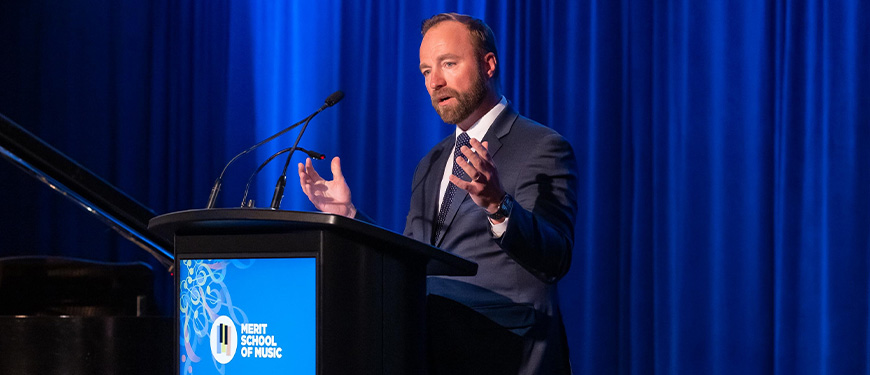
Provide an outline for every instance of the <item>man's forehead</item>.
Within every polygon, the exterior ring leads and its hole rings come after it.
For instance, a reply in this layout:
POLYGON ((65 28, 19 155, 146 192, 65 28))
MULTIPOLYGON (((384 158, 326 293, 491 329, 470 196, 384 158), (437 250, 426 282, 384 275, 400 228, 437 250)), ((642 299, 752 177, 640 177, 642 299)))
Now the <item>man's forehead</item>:
POLYGON ((446 54, 458 54, 473 49, 471 41, 470 32, 464 24, 454 21, 444 21, 429 29, 424 36, 420 46, 420 52, 421 64, 424 57, 437 59, 446 54))

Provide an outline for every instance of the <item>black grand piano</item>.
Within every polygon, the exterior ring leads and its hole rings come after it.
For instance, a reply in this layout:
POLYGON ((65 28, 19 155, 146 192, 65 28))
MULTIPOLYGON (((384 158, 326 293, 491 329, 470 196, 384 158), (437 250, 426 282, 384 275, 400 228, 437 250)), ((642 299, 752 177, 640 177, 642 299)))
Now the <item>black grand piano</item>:
MULTIPOLYGON (((60 257, 24 256, 0 257, 0 374, 169 374, 173 368, 173 317, 159 314, 155 308, 154 271, 148 264, 141 262, 116 263, 60 257)), ((0 113, 0 156, 83 209, 153 257, 160 266, 169 270, 174 265, 171 242, 147 229, 148 221, 156 215, 150 210, 4 116, 0 113)))

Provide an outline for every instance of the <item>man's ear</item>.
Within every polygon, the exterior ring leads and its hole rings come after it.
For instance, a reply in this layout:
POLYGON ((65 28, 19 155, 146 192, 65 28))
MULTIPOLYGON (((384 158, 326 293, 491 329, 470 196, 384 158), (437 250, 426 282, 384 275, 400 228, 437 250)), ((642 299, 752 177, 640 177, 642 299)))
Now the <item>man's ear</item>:
POLYGON ((497 67, 497 61, 495 53, 489 52, 483 56, 483 62, 484 71, 488 78, 494 78, 497 67))

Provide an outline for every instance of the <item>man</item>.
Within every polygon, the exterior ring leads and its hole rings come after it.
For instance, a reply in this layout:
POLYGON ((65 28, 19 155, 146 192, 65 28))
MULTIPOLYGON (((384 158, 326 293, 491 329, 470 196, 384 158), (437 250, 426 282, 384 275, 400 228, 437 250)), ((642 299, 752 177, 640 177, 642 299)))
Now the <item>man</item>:
MULTIPOLYGON (((431 276, 427 279, 429 367, 433 374, 570 374, 565 334, 556 300, 555 282, 567 272, 570 264, 576 206, 577 166, 571 146, 556 132, 519 115, 501 94, 498 82, 498 58, 492 31, 479 19, 452 13, 437 15, 423 22, 420 67, 432 104, 445 123, 457 125, 455 133, 441 141, 420 161, 413 177, 411 203, 404 234, 478 263, 478 275, 471 277, 431 276)), ((321 211, 352 217, 363 217, 355 208, 338 159, 332 162, 333 181, 323 180, 308 161, 299 165, 300 184, 310 200, 321 211)))

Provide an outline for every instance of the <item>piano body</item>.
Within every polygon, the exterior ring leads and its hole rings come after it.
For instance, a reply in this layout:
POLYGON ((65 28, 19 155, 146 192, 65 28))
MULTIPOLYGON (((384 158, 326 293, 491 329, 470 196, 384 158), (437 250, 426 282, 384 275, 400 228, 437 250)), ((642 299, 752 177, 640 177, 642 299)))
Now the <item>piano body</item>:
MULTIPOLYGON (((149 265, 141 262, 115 263, 57 257, 32 256, 0 257, 0 374, 168 374, 173 370, 173 353, 174 318, 161 315, 154 308, 154 273, 149 265)), ((174 261, 171 242, 147 230, 148 221, 155 216, 150 210, 4 116, 0 113, 0 154, 5 159, 100 220, 123 237, 150 254, 161 265, 170 271, 174 261)))

